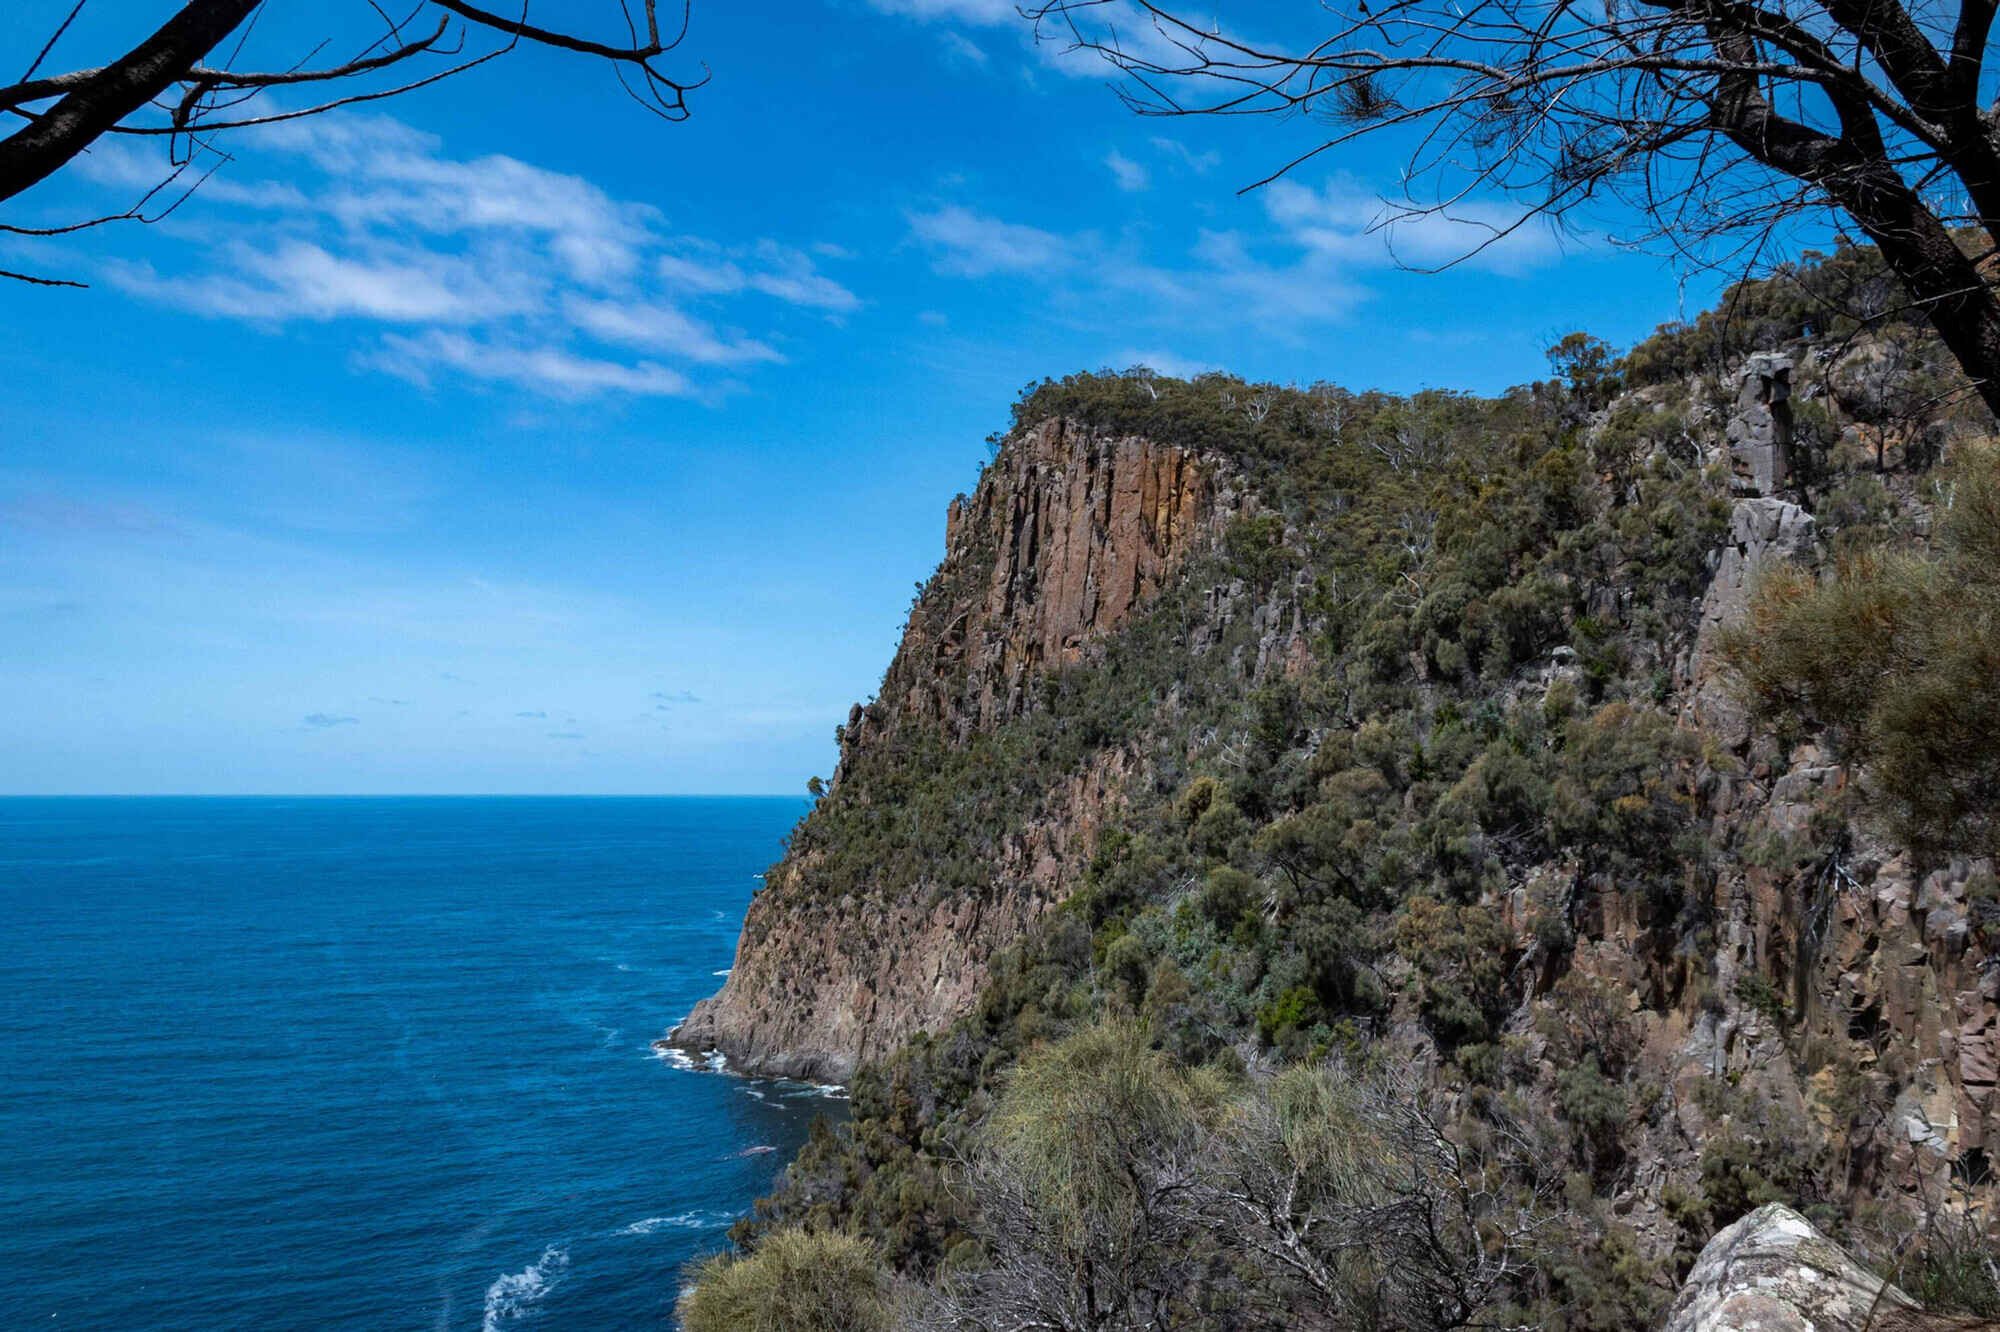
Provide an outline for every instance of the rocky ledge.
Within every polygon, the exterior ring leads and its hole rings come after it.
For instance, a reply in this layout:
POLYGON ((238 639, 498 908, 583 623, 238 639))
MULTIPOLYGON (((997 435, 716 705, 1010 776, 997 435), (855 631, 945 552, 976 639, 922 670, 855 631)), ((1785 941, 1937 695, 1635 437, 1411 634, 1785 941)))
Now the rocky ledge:
POLYGON ((1716 1234, 1701 1252, 1669 1314, 1664 1332, 1915 1332, 1919 1329, 1958 1329, 1963 1332, 2000 1329, 2000 1322, 1923 1313, 1906 1293, 1866 1269, 1794 1210, 1775 1202, 1755 1210, 1716 1234))

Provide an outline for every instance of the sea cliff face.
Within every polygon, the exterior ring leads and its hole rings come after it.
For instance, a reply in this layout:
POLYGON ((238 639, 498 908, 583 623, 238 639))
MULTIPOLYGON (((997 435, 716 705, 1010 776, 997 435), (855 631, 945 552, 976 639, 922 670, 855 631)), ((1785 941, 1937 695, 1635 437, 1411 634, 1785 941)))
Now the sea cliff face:
POLYGON ((1658 1326, 1709 1236, 1779 1199, 1873 1262, 1993 1227, 2000 1114, 2000 890, 1994 876, 1991 662, 2000 621, 2000 471, 1984 410, 1898 421, 1846 368, 1882 340, 1928 356, 1921 332, 1878 328, 1850 346, 1793 317, 1791 287, 1775 282, 1745 298, 1766 313, 1739 335, 1702 324, 1664 329, 1604 375, 1524 386, 1492 400, 1085 374, 1035 387, 975 492, 951 505, 945 559, 916 602, 878 698, 849 714, 836 776, 750 910, 731 981, 673 1034, 751 1071, 852 1079, 853 1125, 802 1152, 739 1238, 832 1221, 866 1236, 901 1274, 933 1281, 963 1244, 1002 1244, 1004 1221, 966 1193, 952 1163, 985 1141, 1019 1081, 1008 1070, 1129 1031, 1167 1066, 1250 1086, 1334 1059, 1396 1068, 1522 1207, 1548 1210, 1502 1323, 1587 1328, 1658 1326))
MULTIPOLYGON (((918 731, 954 750, 1037 707, 1036 680, 1080 660, 1148 601, 1193 552, 1213 546, 1238 500, 1225 465, 1184 449, 1097 431, 1058 417, 1010 435, 972 493, 950 503, 944 560, 916 601, 877 699, 850 712, 829 799, 882 804, 856 787, 856 772, 918 731)), ((1133 756, 1112 746, 1060 778, 1032 819, 1001 830, 986 848, 985 882, 975 891, 955 891, 922 870, 907 876, 878 869, 829 893, 822 852, 803 839, 772 869, 749 909, 732 971, 720 993, 700 1003, 667 1039, 675 1047, 723 1053, 734 1070, 843 1082, 859 1062, 890 1053, 917 1032, 936 1031, 971 1008, 994 956, 1076 889, 1101 825, 1135 766, 1133 756)))
POLYGON ((1774 1190, 1853 1210, 1910 1194, 1992 1198, 1991 1143, 2000 1126, 2000 985, 1989 942, 2000 928, 1989 862, 1898 846, 1836 736, 1760 724, 1733 677, 1725 649, 1771 568, 1832 569, 1842 541, 1922 538, 1933 520, 1918 478, 1822 483, 1817 502, 1785 478, 1791 444, 1783 358, 1753 356, 1721 380, 1657 383, 1563 418, 1570 405, 1487 404, 1482 424, 1448 426, 1449 400, 1425 404, 1483 463, 1452 478, 1402 404, 1376 400, 1370 436, 1344 440, 1330 399, 1302 394, 1283 433, 1244 450, 1240 398, 1186 385, 1172 444, 1121 419, 1140 390, 1092 384, 1110 425, 1055 411, 1014 431, 972 494, 951 504, 944 561, 916 601, 878 698, 849 714, 834 783, 750 908, 730 981, 672 1033, 676 1045, 722 1051, 737 1070, 846 1081, 862 1063, 919 1109, 905 1126, 911 1151, 1017 1046, 1091 1006, 1145 1013, 1165 1042, 1205 1053, 1221 1040, 1252 1066, 1362 1037, 1435 1074, 1455 1113, 1473 1114, 1498 1085, 1559 1126, 1595 1091, 1619 1118, 1573 1151, 1640 1252, 1667 1270, 1740 1200, 1774 1190), (1509 460, 1504 440, 1539 428, 1570 442, 1509 460))

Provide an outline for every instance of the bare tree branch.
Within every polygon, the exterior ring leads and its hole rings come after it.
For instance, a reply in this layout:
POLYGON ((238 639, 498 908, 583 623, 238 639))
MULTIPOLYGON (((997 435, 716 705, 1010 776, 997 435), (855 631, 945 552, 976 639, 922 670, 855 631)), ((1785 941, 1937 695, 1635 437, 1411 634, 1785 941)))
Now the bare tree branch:
POLYGON ((654 0, 644 0, 640 8, 621 0, 615 13, 628 38, 623 44, 530 21, 530 0, 510 15, 459 0, 419 0, 402 16, 391 15, 380 0, 362 0, 380 26, 360 52, 319 65, 323 41, 266 69, 237 69, 264 0, 191 0, 117 59, 46 75, 39 73, 84 7, 78 0, 15 83, 0 88, 0 110, 25 123, 0 140, 0 202, 10 199, 59 171, 105 135, 167 137, 172 143, 161 183, 130 209, 73 223, 45 226, 0 225, 13 235, 50 236, 121 220, 158 221, 147 205, 201 150, 217 153, 217 165, 228 158, 211 140, 217 134, 318 115, 340 107, 397 97, 472 70, 529 43, 600 60, 611 66, 625 92, 649 111, 673 122, 689 116, 688 94, 707 82, 708 73, 686 80, 667 73, 658 62, 682 46, 691 12, 684 0, 678 23, 663 30, 654 0), (355 90, 322 98, 309 106, 246 114, 239 110, 268 89, 347 84, 355 90), (212 54, 234 35, 227 58, 211 63, 212 54), (405 76, 385 83, 380 76, 401 70, 405 76), (419 73, 431 59, 444 62, 419 73))
POLYGON ((1611 0, 1585 8, 1559 0, 1403 0, 1322 4, 1324 28, 1297 45, 1274 44, 1189 18, 1149 0, 1046 0, 1027 11, 1040 36, 1101 57, 1123 76, 1118 92, 1132 111, 1153 116, 1278 116, 1331 127, 1248 188, 1256 188, 1370 135, 1392 134, 1407 148, 1406 195, 1383 221, 1435 216, 1484 227, 1473 253, 1538 220, 1559 222, 1593 202, 1624 202, 1649 224, 1636 243, 1661 243, 1686 258, 1762 253, 1775 231, 1842 213, 1876 245, 1990 406, 2000 413, 2000 300, 1978 254, 2000 250, 2000 109, 1981 106, 1981 77, 1998 1, 1869 0, 1611 0), (1467 215, 1466 204, 1488 194, 1514 201, 1509 221, 1467 215), (1146 16, 1147 31, 1120 30, 1108 17, 1129 7, 1146 16))

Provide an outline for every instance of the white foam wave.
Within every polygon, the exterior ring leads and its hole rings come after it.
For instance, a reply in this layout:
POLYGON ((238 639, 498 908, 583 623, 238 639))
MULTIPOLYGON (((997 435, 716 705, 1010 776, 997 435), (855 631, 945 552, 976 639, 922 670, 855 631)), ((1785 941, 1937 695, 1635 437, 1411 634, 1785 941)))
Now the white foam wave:
POLYGON ((727 1068, 727 1056, 717 1050, 709 1050, 698 1054, 657 1042, 652 1047, 653 1057, 663 1060, 676 1069, 683 1071, 725 1072, 727 1068))
POLYGON ((727 968, 719 970, 713 971, 712 975, 716 977, 721 977, 725 978, 731 975, 733 968, 727 968))
POLYGON ((502 1275, 493 1281, 486 1291, 482 1332, 499 1332, 502 1324, 524 1318, 558 1284, 569 1264, 569 1253, 564 1249, 550 1244, 538 1260, 520 1272, 502 1275))
POLYGON ((734 1218, 724 1213, 692 1211, 668 1216, 646 1218, 621 1228, 616 1233, 621 1235, 644 1236, 666 1228, 692 1230, 709 1230, 728 1225, 734 1218))

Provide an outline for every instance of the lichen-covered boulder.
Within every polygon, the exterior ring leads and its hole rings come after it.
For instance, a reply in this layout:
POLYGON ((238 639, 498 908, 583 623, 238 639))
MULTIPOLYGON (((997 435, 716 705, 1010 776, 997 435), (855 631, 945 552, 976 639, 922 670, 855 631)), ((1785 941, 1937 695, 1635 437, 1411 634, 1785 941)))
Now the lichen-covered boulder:
POLYGON ((1767 1204, 1717 1233, 1702 1251, 1670 1311, 1665 1332, 1849 1332, 1911 1325, 1904 1320, 1917 1308, 1909 1296, 1862 1267, 1798 1213, 1780 1204, 1767 1204))

